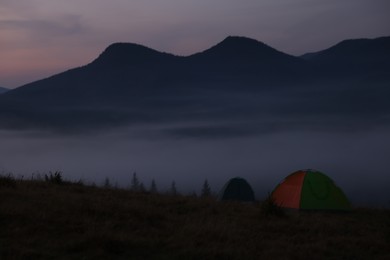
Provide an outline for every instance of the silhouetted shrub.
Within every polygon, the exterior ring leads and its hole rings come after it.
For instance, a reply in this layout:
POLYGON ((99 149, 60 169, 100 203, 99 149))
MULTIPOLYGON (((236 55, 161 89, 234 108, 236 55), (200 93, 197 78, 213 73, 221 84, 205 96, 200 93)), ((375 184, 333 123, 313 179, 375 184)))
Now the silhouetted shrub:
POLYGON ((50 171, 49 174, 45 174, 45 181, 48 182, 59 185, 63 184, 62 172, 60 171, 55 171, 54 173, 50 171))
POLYGON ((15 188, 16 186, 16 181, 14 177, 13 177, 11 173, 8 174, 4 176, 2 175, 0 175, 0 187, 8 187, 15 188))

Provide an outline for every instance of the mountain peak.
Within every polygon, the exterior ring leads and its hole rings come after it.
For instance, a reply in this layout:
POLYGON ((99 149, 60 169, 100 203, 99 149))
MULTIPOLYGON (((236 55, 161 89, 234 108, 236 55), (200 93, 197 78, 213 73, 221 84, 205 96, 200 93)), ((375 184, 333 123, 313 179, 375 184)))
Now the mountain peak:
POLYGON ((250 44, 256 44, 261 43, 260 41, 250 38, 242 36, 234 36, 230 35, 232 36, 228 36, 220 43, 234 43, 239 44, 237 43, 245 44, 243 43, 250 44))
POLYGON ((250 38, 239 36, 228 36, 221 42, 216 45, 210 49, 218 49, 230 52, 235 52, 239 51, 242 55, 242 52, 248 53, 253 52, 253 51, 258 53, 261 48, 264 52, 269 51, 274 51, 276 50, 268 46, 262 42, 250 38))
POLYGON ((93 64, 97 65, 108 64, 114 66, 120 66, 132 64, 136 64, 154 62, 160 60, 165 57, 173 57, 173 55, 165 53, 160 52, 142 45, 133 43, 121 43, 114 43, 110 45, 101 53, 97 59, 93 61, 93 64))
POLYGON ((239 36, 228 36, 222 41, 209 49, 197 54, 192 56, 199 58, 205 57, 224 62, 228 60, 243 61, 250 62, 267 61, 271 61, 287 59, 293 59, 295 58, 287 54, 281 52, 267 45, 260 41, 253 39, 245 37, 239 36))

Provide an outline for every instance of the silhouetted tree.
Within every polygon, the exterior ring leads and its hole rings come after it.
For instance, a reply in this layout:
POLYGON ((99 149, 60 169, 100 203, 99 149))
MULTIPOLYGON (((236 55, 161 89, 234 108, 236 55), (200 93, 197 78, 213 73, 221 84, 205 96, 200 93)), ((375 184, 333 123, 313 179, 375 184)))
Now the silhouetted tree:
POLYGON ((149 191, 152 193, 157 193, 157 188, 156 183, 154 179, 152 179, 151 185, 149 191))
POLYGON ((104 188, 111 188, 112 186, 110 181, 108 177, 106 177, 104 183, 104 188))
POLYGON ((131 190, 134 191, 138 191, 140 187, 140 183, 138 179, 136 171, 135 173, 134 171, 133 176, 131 182, 131 190))
POLYGON ((204 182, 201 193, 202 198, 203 197, 210 197, 211 195, 211 189, 208 183, 207 178, 204 182))
POLYGON ((177 195, 177 191, 175 181, 173 181, 171 185, 170 192, 170 194, 175 195, 177 195))

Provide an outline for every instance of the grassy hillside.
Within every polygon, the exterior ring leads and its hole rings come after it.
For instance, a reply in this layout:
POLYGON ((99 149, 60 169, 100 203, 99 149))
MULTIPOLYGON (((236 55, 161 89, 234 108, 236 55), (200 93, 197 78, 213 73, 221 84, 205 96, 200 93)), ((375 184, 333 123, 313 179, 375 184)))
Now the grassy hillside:
POLYGON ((281 216, 273 214, 269 208, 256 204, 224 203, 202 198, 143 193, 124 190, 93 187, 80 184, 49 181, 19 181, 3 176, 0 180, 0 259, 242 259, 390 259, 390 211, 375 209, 356 209, 349 213, 298 213, 281 216))

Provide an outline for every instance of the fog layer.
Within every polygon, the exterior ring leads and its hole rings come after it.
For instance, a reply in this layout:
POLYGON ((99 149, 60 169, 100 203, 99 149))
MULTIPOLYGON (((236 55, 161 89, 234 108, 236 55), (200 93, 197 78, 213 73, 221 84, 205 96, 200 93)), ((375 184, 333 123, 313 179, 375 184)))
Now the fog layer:
POLYGON ((139 178, 148 189, 153 178, 156 182, 159 190, 166 191, 174 180, 179 191, 185 194, 195 192, 199 193, 204 180, 208 179, 213 191, 217 193, 229 178, 239 176, 246 178, 253 187, 258 199, 262 199, 287 175, 299 169, 312 168, 322 171, 330 177, 343 189, 355 206, 390 206, 388 158, 390 151, 390 135, 388 129, 380 129, 350 133, 332 133, 299 131, 281 132, 277 133, 224 138, 204 138, 146 134, 142 129, 134 130, 119 130, 86 136, 57 136, 39 132, 0 132, 0 172, 7 173, 11 171, 15 177, 28 179, 53 171, 62 171, 65 179, 72 180, 82 180, 87 183, 103 184, 105 178, 109 178, 112 183, 124 188, 129 187, 133 172, 137 172, 139 178))

